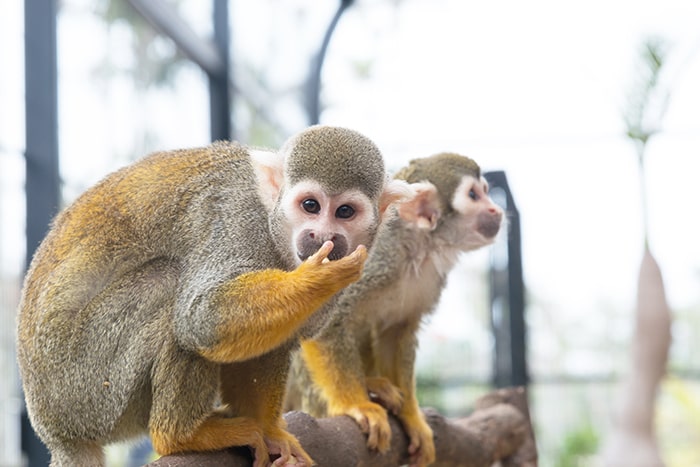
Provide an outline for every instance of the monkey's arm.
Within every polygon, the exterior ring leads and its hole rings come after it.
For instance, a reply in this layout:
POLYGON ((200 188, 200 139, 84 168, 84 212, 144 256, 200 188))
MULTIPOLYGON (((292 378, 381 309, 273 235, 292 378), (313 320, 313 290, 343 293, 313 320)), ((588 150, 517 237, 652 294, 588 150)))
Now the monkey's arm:
POLYGON ((323 262, 334 246, 332 242, 326 242, 317 253, 309 258, 293 271, 267 269, 243 274, 225 283, 215 291, 211 300, 211 307, 219 313, 220 320, 216 328, 216 343, 198 349, 199 353, 209 360, 226 363, 245 360, 262 354, 277 347, 294 335, 309 317, 329 299, 342 288, 359 279, 368 252, 362 246, 350 255, 337 261, 323 262))

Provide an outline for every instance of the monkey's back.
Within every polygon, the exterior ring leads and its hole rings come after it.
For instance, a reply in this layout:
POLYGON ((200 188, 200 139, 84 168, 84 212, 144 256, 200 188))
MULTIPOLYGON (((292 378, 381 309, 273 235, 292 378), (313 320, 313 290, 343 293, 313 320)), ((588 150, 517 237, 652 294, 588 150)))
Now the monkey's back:
MULTIPOLYGON (((18 359, 30 415, 44 441, 59 438, 123 438, 146 426, 150 401, 150 372, 162 346, 176 346, 173 337, 174 309, 183 304, 178 292, 181 281, 222 281, 222 275, 256 267, 285 267, 275 255, 254 256, 256 251, 273 251, 273 247, 234 250, 230 245, 246 244, 252 238, 264 243, 270 237, 259 232, 268 229, 266 213, 255 190, 254 174, 246 150, 236 144, 218 143, 205 148, 157 153, 112 174, 87 191, 56 217, 51 229, 34 256, 24 284, 18 316, 18 359)), ((215 387, 202 387, 203 393, 216 391, 215 387)))

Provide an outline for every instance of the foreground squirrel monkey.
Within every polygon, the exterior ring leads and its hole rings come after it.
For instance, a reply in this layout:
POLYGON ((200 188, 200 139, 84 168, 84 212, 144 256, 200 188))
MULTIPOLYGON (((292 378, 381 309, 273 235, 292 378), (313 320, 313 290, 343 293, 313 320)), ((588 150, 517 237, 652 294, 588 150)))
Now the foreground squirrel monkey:
POLYGON ((479 166, 469 158, 451 153, 443 153, 431 157, 414 160, 394 177, 410 182, 418 194, 410 201, 397 205, 393 213, 381 226, 371 250, 361 279, 344 290, 334 305, 339 309, 318 335, 302 342, 300 355, 295 355, 284 409, 301 409, 315 416, 350 415, 368 435, 368 447, 385 451, 389 446, 391 433, 386 410, 369 398, 371 393, 400 419, 410 439, 411 466, 422 467, 435 461, 435 451, 432 432, 419 408, 415 392, 414 365, 418 330, 422 318, 433 310, 439 298, 449 272, 457 261, 459 254, 492 243, 503 221, 503 211, 488 197, 488 185, 481 175, 479 166))
POLYGON ((51 466, 104 466, 103 445, 148 433, 158 454, 212 450, 247 445, 255 450, 255 467, 270 465, 270 454, 279 456, 273 465, 311 465, 312 461, 294 437, 286 431, 281 409, 290 355, 299 335, 323 324, 318 310, 339 290, 358 279, 384 209, 394 200, 406 195, 408 187, 386 179, 381 153, 369 139, 349 129, 316 125, 291 138, 279 152, 253 151, 234 143, 220 142, 204 148, 155 153, 106 177, 58 215, 34 257, 25 280, 18 316, 18 358, 30 421, 51 452, 51 466))

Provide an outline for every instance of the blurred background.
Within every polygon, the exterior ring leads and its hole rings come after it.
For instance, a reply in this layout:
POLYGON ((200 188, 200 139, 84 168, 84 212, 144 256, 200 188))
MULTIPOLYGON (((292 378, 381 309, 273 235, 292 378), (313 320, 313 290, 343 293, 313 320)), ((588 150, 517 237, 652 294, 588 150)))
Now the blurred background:
MULTIPOLYGON (((654 423, 660 455, 668 466, 700 465, 700 220, 696 211, 700 194, 700 3, 693 0, 633 0, 566 2, 551 0, 478 2, 467 0, 228 0, 229 137, 248 144, 275 147, 312 121, 355 128, 377 142, 393 172, 411 159, 449 150, 471 156, 487 171, 505 171, 520 216, 530 403, 542 466, 599 466, 623 399, 622 387, 631 367, 638 275, 646 240, 660 267, 672 321, 667 369, 656 398, 654 423), (335 14, 339 16, 324 54, 318 109, 309 100, 309 75, 335 14)), ((211 140, 209 75, 135 9, 128 0, 62 0, 57 3, 57 105, 60 206, 64 206, 104 175, 152 151, 207 144, 211 140)), ((0 467, 23 466, 20 430, 23 403, 15 364, 14 321, 27 254, 26 170, 25 75, 25 39, 38 31, 26 31, 23 1, 0 1, 0 374, 0 467)), ((494 340, 489 275, 499 245, 463 256, 451 275, 440 304, 421 331, 418 363, 420 401, 452 417, 466 414, 475 398, 492 388, 494 340)), ((159 2, 178 14, 194 35, 208 41, 213 35, 213 1, 166 0, 159 2)), ((111 451, 111 465, 127 465, 125 446, 111 451)))

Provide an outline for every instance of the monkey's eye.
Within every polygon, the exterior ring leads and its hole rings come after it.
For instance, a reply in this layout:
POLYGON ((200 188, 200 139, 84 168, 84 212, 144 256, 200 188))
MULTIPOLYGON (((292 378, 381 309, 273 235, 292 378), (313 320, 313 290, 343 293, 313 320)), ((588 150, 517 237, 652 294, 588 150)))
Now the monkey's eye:
POLYGON ((342 205, 337 209, 335 214, 337 218, 346 219, 350 218, 354 215, 355 211, 351 206, 347 205, 342 205))
POLYGON ((314 199, 309 198, 301 202, 302 207, 305 211, 309 213, 316 214, 321 211, 320 210, 320 204, 314 199))
POLYGON ((478 199, 478 195, 477 194, 474 190, 475 189, 470 189, 468 195, 471 199, 476 201, 478 199))

